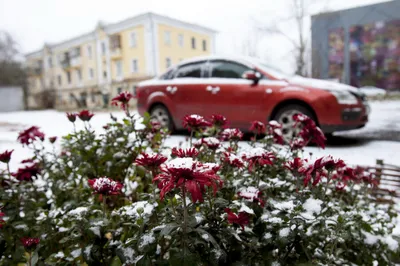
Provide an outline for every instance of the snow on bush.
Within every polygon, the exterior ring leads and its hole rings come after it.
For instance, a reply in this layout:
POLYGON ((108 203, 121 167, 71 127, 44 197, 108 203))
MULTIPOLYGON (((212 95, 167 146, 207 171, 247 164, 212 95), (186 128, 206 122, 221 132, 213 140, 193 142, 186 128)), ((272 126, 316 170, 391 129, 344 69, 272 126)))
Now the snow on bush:
MULTIPOLYGON (((111 115, 111 121, 104 126, 105 133, 95 133, 89 123, 94 114, 87 111, 67 115, 65 123, 71 123, 72 132, 61 139, 47 139, 38 127, 33 127, 19 134, 20 142, 32 150, 35 156, 24 161, 25 166, 13 174, 7 170, 0 173, 0 265, 17 265, 21 263, 32 265, 287 265, 389 265, 399 257, 398 238, 392 234, 397 218, 393 206, 380 204, 371 192, 379 183, 364 171, 346 166, 343 161, 327 156, 311 161, 302 159, 302 148, 311 141, 324 148, 324 137, 314 123, 304 116, 297 116, 296 120, 303 125, 303 132, 287 146, 277 145, 283 142, 276 129, 281 127, 276 121, 266 125, 259 121, 252 123, 251 130, 255 135, 249 150, 239 150, 238 141, 244 136, 240 130, 224 128, 228 122, 223 116, 215 115, 210 121, 199 115, 187 115, 183 125, 190 130, 189 149, 175 147, 171 150, 163 145, 168 131, 145 115, 142 127, 134 126, 138 119, 129 113, 130 94, 124 93, 112 100, 125 111, 126 117, 121 121, 111 115), (41 145, 46 141, 62 147, 62 153, 47 150, 41 145), (85 123, 85 130, 75 130, 74 123, 85 123)), ((4 151, 0 156, 0 162, 6 165, 12 160, 12 151, 4 151)))

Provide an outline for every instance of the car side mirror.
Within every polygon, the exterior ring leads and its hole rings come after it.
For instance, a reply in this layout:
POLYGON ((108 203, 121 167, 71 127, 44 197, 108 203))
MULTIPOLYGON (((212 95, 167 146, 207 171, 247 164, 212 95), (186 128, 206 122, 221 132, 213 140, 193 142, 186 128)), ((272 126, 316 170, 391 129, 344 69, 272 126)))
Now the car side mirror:
POLYGON ((245 79, 251 80, 255 83, 253 84, 257 84, 261 77, 261 74, 260 73, 256 71, 251 70, 249 71, 244 72, 242 77, 245 79))

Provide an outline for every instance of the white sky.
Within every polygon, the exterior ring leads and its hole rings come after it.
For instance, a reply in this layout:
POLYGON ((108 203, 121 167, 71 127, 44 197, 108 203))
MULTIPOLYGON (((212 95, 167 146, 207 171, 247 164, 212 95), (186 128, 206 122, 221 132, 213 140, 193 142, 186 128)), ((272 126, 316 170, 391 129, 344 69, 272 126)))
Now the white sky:
MULTIPOLYGON (((257 53, 262 57, 272 61, 284 69, 291 70, 290 44, 282 37, 260 36, 256 37, 251 33, 256 21, 275 21, 283 17, 287 17, 290 11, 288 7, 292 0, 204 0, 200 1, 180 0, 48 0, 0 0, 0 30, 5 30, 11 33, 20 45, 21 51, 25 53, 42 48, 44 42, 52 43, 61 41, 92 30, 100 19, 106 22, 116 22, 138 14, 150 11, 213 28, 219 31, 217 39, 217 52, 232 53, 239 53, 243 51, 243 46, 247 39, 256 44, 257 53)), ((384 0, 305 0, 316 3, 310 9, 313 14, 323 10, 337 10, 380 2, 384 0)), ((288 28, 288 34, 295 33, 288 28)), ((307 28, 311 27, 308 22, 307 28)))

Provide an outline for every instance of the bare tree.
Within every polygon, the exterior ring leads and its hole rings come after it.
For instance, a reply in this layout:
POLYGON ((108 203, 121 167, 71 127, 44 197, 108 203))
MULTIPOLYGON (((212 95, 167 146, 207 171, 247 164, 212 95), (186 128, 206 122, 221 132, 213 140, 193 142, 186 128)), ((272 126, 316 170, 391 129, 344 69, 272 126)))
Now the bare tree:
POLYGON ((261 25, 260 30, 268 34, 275 35, 279 35, 285 37, 289 41, 293 48, 291 51, 294 57, 296 66, 296 74, 304 76, 308 76, 308 69, 307 69, 309 50, 308 52, 309 44, 309 38, 307 33, 308 29, 306 29, 306 19, 309 17, 314 4, 324 2, 317 0, 287 0, 289 4, 288 9, 291 11, 287 17, 279 18, 267 24, 260 22, 257 23, 261 25), (295 34, 290 34, 293 30, 295 34))

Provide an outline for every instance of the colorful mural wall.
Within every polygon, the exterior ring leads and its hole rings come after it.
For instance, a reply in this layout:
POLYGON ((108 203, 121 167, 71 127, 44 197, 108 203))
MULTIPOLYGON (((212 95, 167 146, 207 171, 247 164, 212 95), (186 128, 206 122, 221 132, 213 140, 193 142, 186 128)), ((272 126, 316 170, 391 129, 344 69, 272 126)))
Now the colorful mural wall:
POLYGON ((344 28, 338 28, 336 29, 329 30, 329 78, 339 81, 339 82, 343 82, 344 66, 344 54, 345 50, 344 45, 345 44, 344 39, 344 28))
POLYGON ((386 22, 377 22, 372 24, 356 25, 350 28, 349 36, 350 38, 349 48, 350 54, 350 84, 357 87, 366 86, 374 86, 390 90, 400 90, 400 20, 393 20, 386 22))

